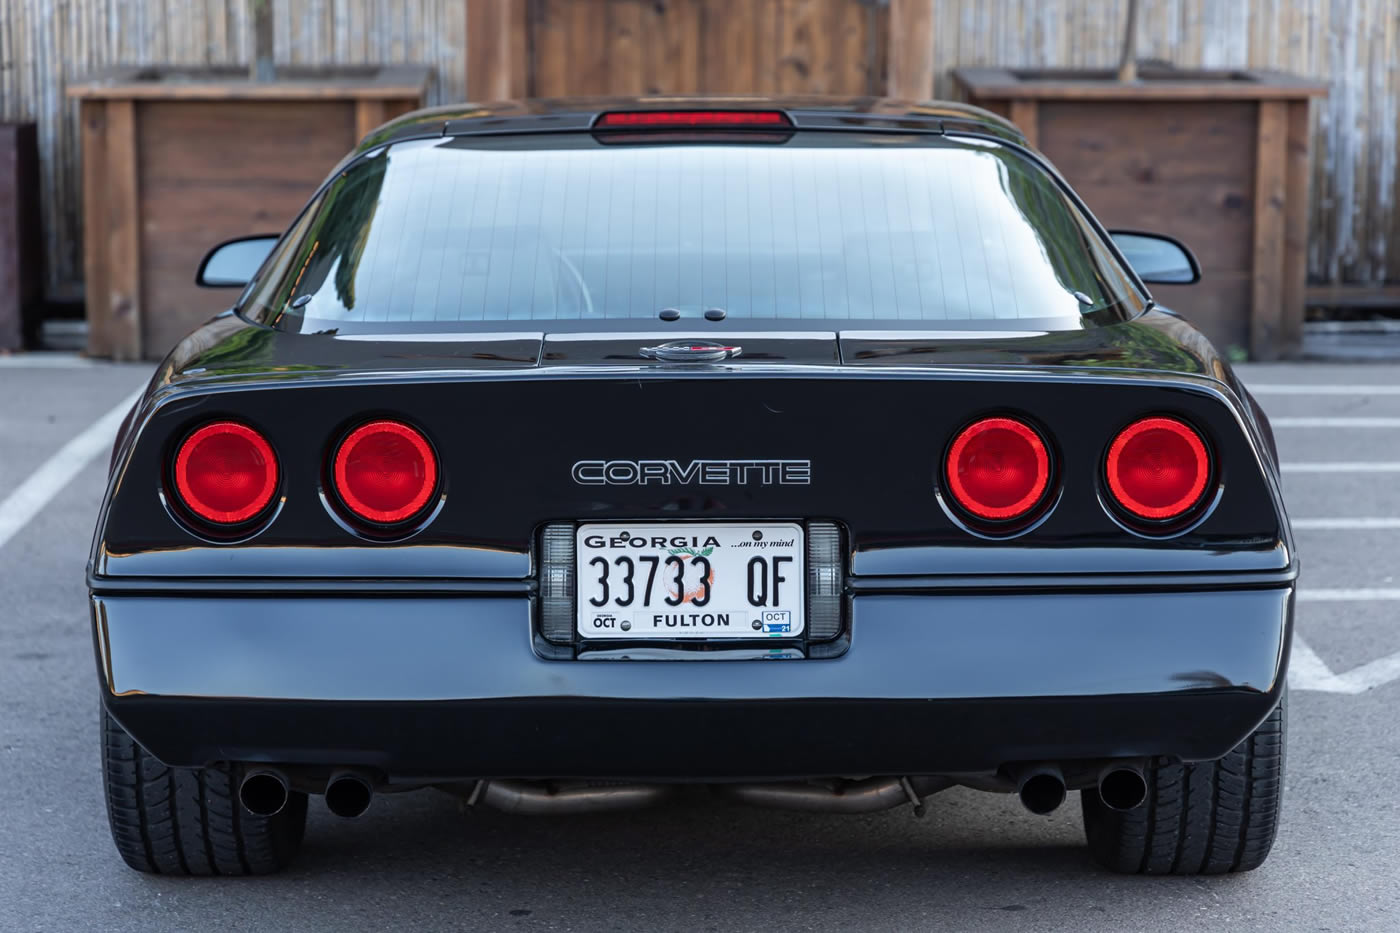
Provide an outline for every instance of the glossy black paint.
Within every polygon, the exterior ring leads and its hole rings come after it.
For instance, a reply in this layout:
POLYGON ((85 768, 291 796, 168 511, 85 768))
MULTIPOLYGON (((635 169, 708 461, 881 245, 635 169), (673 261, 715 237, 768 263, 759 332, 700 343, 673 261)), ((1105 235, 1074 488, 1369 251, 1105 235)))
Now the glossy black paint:
MULTIPOLYGON (((854 575, 1289 571, 1293 559, 1266 453, 1239 418, 1237 401, 1220 382, 1184 374, 1095 372, 1089 361, 1008 371, 947 363, 950 354, 1014 353, 910 340, 894 365, 792 365, 758 359, 700 368, 650 363, 638 355, 648 339, 570 340, 577 366, 517 366, 497 358, 488 361, 416 354, 405 345, 279 334, 244 324, 229 337, 258 350, 255 357, 166 371, 116 474, 93 554, 97 587, 104 576, 335 577, 339 576, 527 578, 534 534, 545 522, 574 520, 801 517, 834 519, 849 528, 854 575), (1063 485, 1046 520, 1008 542, 969 535, 936 502, 937 473, 948 438, 970 418, 993 412, 1023 412, 1044 427, 1056 449, 1063 485), (1146 412, 1173 412, 1202 427, 1219 453, 1225 494, 1198 525, 1166 541, 1126 533, 1101 505, 1098 463, 1114 432, 1146 412), (404 541, 372 541, 339 523, 324 502, 324 467, 345 425, 381 413, 407 418, 424 430, 441 453, 444 504, 430 523, 404 541), (192 427, 215 417, 244 420, 268 436, 283 464, 283 501, 274 519, 232 553, 163 509, 161 478, 176 440, 192 427), (569 476, 580 459, 655 458, 811 458, 814 475, 810 486, 579 486, 569 476), (286 370, 274 362, 285 343, 340 355, 340 369, 306 363, 286 370), (704 412, 723 413, 723 423, 704 429, 704 412), (692 416, 700 429, 666 433, 692 416)), ((1134 322, 1093 331, 1146 344, 1146 354, 1167 353, 1150 324, 1134 322)), ((1121 365, 1138 348, 1101 340, 1100 356, 1121 365)), ((1182 370, 1203 370, 1205 362, 1176 350, 1182 370)), ((190 363, 208 363, 220 344, 190 363)))
POLYGON ((214 758, 368 765, 399 776, 740 777, 993 770, 1005 761, 1163 754, 1203 759, 1221 755, 1263 718, 1279 694, 1290 625, 1291 590, 1287 586, 1226 592, 1073 592, 1023 595, 857 596, 851 650, 838 659, 769 661, 550 662, 533 655, 528 634, 529 599, 519 597, 99 597, 93 602, 109 709, 154 752, 171 763, 198 764, 214 758), (198 720, 171 717, 171 709, 199 712, 198 720))
MULTIPOLYGON (((625 98, 532 99, 484 104, 450 105, 418 111, 389 122, 364 139, 351 157, 389 143, 412 139, 479 134, 520 134, 591 130, 602 113, 617 110, 633 111, 713 108, 713 102, 669 96, 651 99, 625 98)), ((775 97, 754 96, 741 99, 743 109, 777 109, 786 112, 795 128, 829 130, 879 130, 887 132, 979 132, 1010 142, 1024 144, 1025 138, 1014 124, 984 109, 954 102, 919 102, 875 97, 791 96, 775 97)), ((739 106, 740 98, 730 98, 730 106, 739 106)))
MULTIPOLYGON (((681 317, 652 324, 563 322, 546 330, 439 333, 428 323, 393 334, 282 333, 226 312, 188 336, 163 363, 120 433, 88 568, 105 704, 144 745, 173 765, 221 759, 372 767, 404 782, 484 776, 709 779, 994 770, 1010 761, 1159 755, 1201 759, 1221 756, 1264 718, 1283 690, 1297 566, 1268 422, 1219 355, 1186 320, 1157 308, 1125 320, 1086 318, 1081 329, 1052 331, 1027 321, 977 323, 977 330, 893 332, 681 317), (846 530, 850 624, 838 658, 754 662, 545 660, 535 652, 530 620, 537 583, 535 536, 547 521, 780 518, 835 520, 846 530), (940 458, 952 433, 975 416, 1018 412, 1043 428, 1057 461, 1054 503, 1043 520, 1010 539, 992 539, 958 522, 937 503, 940 458), (1114 432, 1154 411, 1187 418, 1219 455, 1219 487, 1201 520, 1168 538, 1140 535, 1114 521, 1101 501, 1100 460, 1114 432), (348 425, 379 415, 404 418, 424 430, 441 456, 441 500, 430 521, 400 539, 374 539, 337 518, 324 485, 329 452, 348 425), (221 541, 167 509, 164 477, 175 442, 195 425, 226 416, 247 422, 267 435, 283 465, 282 496, 271 518, 238 544, 221 541), (810 486, 578 486, 570 477, 577 459, 811 459, 810 486), (745 349, 725 364, 665 364, 641 357, 642 346, 673 339, 722 340, 745 349)), ((781 103, 798 126, 965 133, 1020 146, 1015 128, 974 108, 857 100, 781 103)), ((364 141, 360 155, 396 139, 580 129, 616 102, 441 109, 401 118, 364 141)))
POLYGON ((108 702, 116 718, 159 758, 178 767, 229 759, 295 765, 352 765, 375 769, 391 783, 414 785, 499 777, 698 781, 782 780, 844 774, 992 774, 1006 762, 1143 757, 1161 754, 1201 761, 1219 757, 1262 721, 1277 702, 1277 694, 1219 691, 1209 693, 1088 698, 917 700, 666 700, 635 702, 581 698, 537 698, 467 702, 282 702, 136 696, 108 702))

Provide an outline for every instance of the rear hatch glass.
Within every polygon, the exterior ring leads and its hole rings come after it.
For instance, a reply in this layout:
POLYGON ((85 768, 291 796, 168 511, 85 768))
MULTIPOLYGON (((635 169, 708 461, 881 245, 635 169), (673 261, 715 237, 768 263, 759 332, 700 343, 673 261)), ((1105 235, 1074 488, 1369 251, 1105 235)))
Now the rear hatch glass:
POLYGON ((402 142, 368 154, 331 181, 297 222, 244 303, 244 313, 284 329, 341 334, 520 331, 628 331, 679 314, 682 320, 722 312, 730 329, 1063 330, 1122 320, 1141 300, 1100 236, 1048 173, 1013 149, 989 141, 931 135, 802 131, 765 142, 662 142, 607 146, 588 133, 462 138, 402 142))

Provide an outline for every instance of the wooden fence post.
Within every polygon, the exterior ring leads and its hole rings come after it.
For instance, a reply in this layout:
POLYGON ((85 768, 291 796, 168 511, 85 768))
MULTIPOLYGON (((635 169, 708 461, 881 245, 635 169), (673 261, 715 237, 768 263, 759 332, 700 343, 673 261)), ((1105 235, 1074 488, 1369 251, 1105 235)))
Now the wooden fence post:
POLYGON ((1287 172, 1287 100, 1264 100, 1259 103, 1257 136, 1253 231, 1252 296, 1249 329, 1250 357, 1255 360, 1275 360, 1283 353, 1279 340, 1284 318, 1285 203, 1287 172))
POLYGON ((478 102, 519 98, 529 95, 527 31, 527 3, 522 0, 464 0, 466 7, 467 48, 466 63, 466 91, 469 99, 478 102))
POLYGON ((89 326, 88 355, 110 357, 116 360, 138 360, 142 358, 140 229, 136 147, 135 103, 130 100, 99 100, 82 102, 83 141, 85 289, 89 326))
POLYGON ((934 38, 933 11, 934 0, 890 0, 889 20, 887 92, 890 97, 914 100, 925 100, 932 97, 935 74, 933 46, 934 38))
POLYGON ((1310 192, 1310 99, 1304 98, 1288 101, 1286 193, 1282 279, 1282 320, 1278 338, 1280 352, 1286 357, 1295 356, 1301 351, 1306 300, 1307 256, 1310 192))

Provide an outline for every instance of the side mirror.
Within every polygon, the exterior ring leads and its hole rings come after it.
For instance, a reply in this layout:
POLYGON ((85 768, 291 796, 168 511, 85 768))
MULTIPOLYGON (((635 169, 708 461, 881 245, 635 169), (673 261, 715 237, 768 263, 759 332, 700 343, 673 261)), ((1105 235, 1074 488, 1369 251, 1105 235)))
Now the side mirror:
POLYGON ((1193 284, 1201 279, 1200 266, 1194 254, 1180 241, 1164 235, 1132 231, 1110 231, 1111 237, 1132 268, 1145 283, 1158 284, 1193 284))
POLYGON ((266 234, 234 239, 218 244, 206 254, 197 271, 195 280, 197 285, 204 287, 245 287, 254 277, 280 238, 277 234, 266 234))

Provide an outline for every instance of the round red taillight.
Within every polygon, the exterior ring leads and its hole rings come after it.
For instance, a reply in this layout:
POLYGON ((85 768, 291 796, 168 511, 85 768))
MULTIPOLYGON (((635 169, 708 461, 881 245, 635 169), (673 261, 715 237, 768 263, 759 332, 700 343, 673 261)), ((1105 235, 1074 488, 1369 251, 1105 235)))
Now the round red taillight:
POLYGON ((1153 416, 1132 423, 1115 437, 1109 449, 1106 464, 1106 477, 1112 497, 1119 506, 1134 517, 1154 521, 1164 521, 1178 518, 1194 509, 1201 502, 1212 470, 1209 454, 1201 436, 1187 424, 1174 418, 1153 416))
POLYGON ((347 508, 358 517, 379 524, 395 524, 413 517, 427 505, 437 484, 437 461, 432 449, 423 435, 411 426, 395 421, 379 420, 357 427, 340 444, 334 456, 333 472, 336 491, 347 508))
POLYGON ((961 430, 950 445, 945 468, 946 483, 954 501, 963 509, 977 518, 992 521, 1007 521, 1025 517, 1043 500, 1050 482, 1050 458, 1044 442, 1038 433, 1024 422, 1008 417, 992 417, 979 420, 961 430))
POLYGON ((186 508, 201 519, 218 524, 237 524, 253 518, 262 512, 272 501, 278 482, 278 464, 271 446, 261 434, 246 425, 229 420, 205 424, 189 435, 181 445, 175 458, 174 477, 179 498, 186 508))

